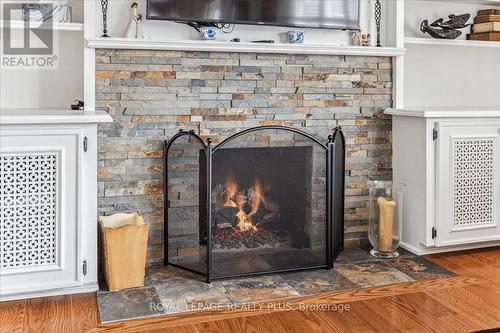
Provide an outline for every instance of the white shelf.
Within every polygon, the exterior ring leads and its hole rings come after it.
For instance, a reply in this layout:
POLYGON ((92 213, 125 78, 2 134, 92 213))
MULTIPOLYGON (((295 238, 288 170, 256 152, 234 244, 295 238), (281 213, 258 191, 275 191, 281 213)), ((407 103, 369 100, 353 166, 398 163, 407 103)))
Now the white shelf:
POLYGON ((432 118, 500 118, 500 109, 496 108, 491 108, 479 107, 475 108, 469 107, 429 107, 407 108, 398 109, 392 108, 386 109, 384 113, 388 115, 397 116, 432 118))
POLYGON ((27 124, 47 124, 64 123, 68 124, 77 123, 100 123, 111 122, 113 121, 110 115, 104 111, 85 111, 61 109, 24 109, 20 108, 18 109, 2 109, 0 112, 0 125, 27 124))
POLYGON ((165 50, 192 51, 236 52, 269 53, 302 54, 347 55, 382 56, 402 56, 405 52, 405 48, 345 46, 318 44, 295 44, 273 43, 275 44, 241 42, 237 43, 225 41, 178 40, 164 40, 117 38, 108 38, 96 37, 87 39, 87 44, 89 48, 122 49, 165 50))
POLYGON ((476 47, 481 47, 500 48, 500 42, 488 41, 461 40, 463 39, 457 40, 435 39, 430 38, 408 37, 405 40, 405 44, 413 44, 441 46, 453 46, 476 47))
MULTIPOLYGON (((83 23, 53 23, 52 26, 53 30, 58 31, 81 31, 83 32, 84 27, 83 23)), ((15 20, 17 21, 11 21, 7 23, 6 21, 0 21, 0 27, 4 28, 8 26, 13 29, 23 29, 25 25, 25 21, 19 21, 15 20)))

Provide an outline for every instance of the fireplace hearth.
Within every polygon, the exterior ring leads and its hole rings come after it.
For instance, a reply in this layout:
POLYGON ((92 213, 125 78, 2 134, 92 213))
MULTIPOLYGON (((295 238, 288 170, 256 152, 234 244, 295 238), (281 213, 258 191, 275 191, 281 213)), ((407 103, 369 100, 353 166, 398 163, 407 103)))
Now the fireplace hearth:
POLYGON ((306 133, 294 128, 279 126, 263 126, 239 132, 214 146, 209 138, 205 143, 194 131, 181 131, 165 143, 165 220, 164 231, 165 265, 172 265, 206 276, 208 283, 212 280, 231 277, 319 268, 331 269, 336 258, 343 249, 343 226, 345 151, 344 138, 340 128, 335 128, 325 144, 306 133))

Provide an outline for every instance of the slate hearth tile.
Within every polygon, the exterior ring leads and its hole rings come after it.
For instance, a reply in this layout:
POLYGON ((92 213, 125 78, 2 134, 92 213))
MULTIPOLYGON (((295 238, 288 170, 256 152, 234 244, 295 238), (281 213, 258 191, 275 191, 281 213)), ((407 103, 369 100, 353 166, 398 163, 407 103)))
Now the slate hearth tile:
POLYGON ((166 266, 159 264, 157 265, 152 265, 146 268, 145 283, 144 281, 145 286, 154 286, 164 284, 170 281, 182 281, 186 280, 205 281, 206 279, 205 277, 190 272, 173 266, 166 266))
POLYGON ((148 287, 144 288, 138 288, 130 289, 114 292, 99 292, 97 296, 100 318, 102 323, 106 323, 111 322, 158 315, 164 314, 165 312, 161 307, 157 307, 160 302, 156 289, 152 287, 148 287))
POLYGON ((263 301, 291 297, 300 296, 300 293, 292 288, 280 275, 273 275, 271 276, 263 276, 247 278, 233 279, 222 281, 223 286, 227 289, 232 298, 239 303, 243 303, 263 301))
POLYGON ((370 287, 414 281, 414 279, 382 262, 371 262, 369 263, 362 263, 336 267, 335 270, 352 282, 357 284, 361 287, 370 287))
POLYGON ((414 256, 403 256, 396 259, 385 262, 392 267, 402 272, 416 280, 420 280, 446 277, 455 276, 455 274, 436 264, 422 257, 414 256))
POLYGON ((353 246, 351 247, 345 247, 343 251, 340 255, 335 262, 335 265, 343 265, 367 262, 379 261, 380 259, 374 257, 370 255, 369 250, 364 249, 357 246, 353 246))
POLYGON ((205 281, 185 279, 177 279, 175 280, 169 280, 165 283, 156 287, 160 299, 167 313, 173 313, 199 310, 210 307, 211 308, 218 307, 223 308, 235 303, 227 291, 218 280, 209 284, 205 281))
POLYGON ((334 270, 319 269, 317 270, 300 272, 288 273, 281 275, 283 279, 302 295, 309 295, 319 293, 358 288, 360 286, 350 281, 343 276, 339 274, 334 270))

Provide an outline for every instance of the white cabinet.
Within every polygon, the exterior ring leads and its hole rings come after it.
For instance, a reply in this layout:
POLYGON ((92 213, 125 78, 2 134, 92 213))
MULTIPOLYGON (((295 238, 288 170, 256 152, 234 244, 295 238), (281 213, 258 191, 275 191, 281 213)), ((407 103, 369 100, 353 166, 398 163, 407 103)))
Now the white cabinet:
POLYGON ((96 191, 96 170, 97 122, 110 120, 107 114, 85 114, 81 112, 45 112, 44 116, 26 110, 2 111, 0 119, 0 300, 97 290, 96 191))
POLYGON ((436 228, 438 232, 436 239, 436 246, 463 244, 500 239, 499 207, 500 203, 499 189, 500 165, 500 123, 477 119, 469 122, 445 121, 440 121, 436 123, 438 134, 436 142, 436 228))
POLYGON ((404 197, 404 206, 402 246, 417 254, 424 254, 496 245, 500 243, 500 111, 492 110, 429 109, 425 110, 407 109, 402 110, 390 109, 385 112, 393 116, 393 178, 408 184, 404 197))

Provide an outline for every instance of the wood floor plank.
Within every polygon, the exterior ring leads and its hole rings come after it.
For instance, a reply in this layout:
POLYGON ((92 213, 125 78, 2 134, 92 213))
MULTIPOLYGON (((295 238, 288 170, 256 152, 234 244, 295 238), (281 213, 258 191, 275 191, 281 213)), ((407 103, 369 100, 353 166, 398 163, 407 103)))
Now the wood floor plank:
POLYGON ((481 306, 481 301, 474 297, 463 288, 453 288, 439 291, 435 291, 425 292, 426 296, 430 297, 435 301, 453 309, 456 314, 441 319, 441 323, 445 323, 449 326, 452 325, 461 331, 473 331, 478 330, 486 326, 490 327, 495 324, 495 321, 489 313, 484 311, 485 307, 481 306), (477 312, 478 307, 482 310, 477 312))
POLYGON ((185 326, 172 327, 167 330, 163 328, 157 329, 147 329, 142 331, 138 331, 138 332, 145 333, 200 333, 200 332, 196 327, 195 325, 183 325, 185 326))
POLYGON ((351 314, 342 316, 339 316, 333 313, 325 312, 319 312, 318 315, 322 317, 322 319, 330 323, 330 325, 334 326, 336 331, 341 332, 357 332, 361 333, 368 332, 372 332, 359 317, 351 314))
POLYGON ((446 267, 451 271, 462 276, 472 277, 494 282, 499 283, 500 275, 500 265, 491 264, 489 265, 484 265, 479 262, 476 262, 467 264, 466 262, 451 258, 447 256, 438 255, 440 256, 435 256, 429 257, 430 260, 437 264, 441 266, 446 267))
POLYGON ((396 333, 401 331, 386 321, 382 317, 375 313, 370 313, 370 308, 361 301, 350 303, 350 310, 344 313, 340 313, 335 311, 324 311, 318 313, 323 316, 333 325, 339 330, 346 333, 353 332, 379 332, 383 331, 396 333))
POLYGON ((75 332, 88 332, 94 329, 100 324, 98 313, 96 294, 94 293, 85 293, 81 294, 71 295, 71 299, 73 315, 75 332))
MULTIPOLYGON (((428 310, 429 302, 426 302, 426 299, 421 297, 423 293, 414 293, 405 295, 395 296, 388 301, 393 302, 402 312, 406 316, 417 322, 422 326, 426 327, 425 332, 433 332, 444 333, 461 332, 450 327, 442 327, 437 319, 437 315, 428 310)), ((449 313, 443 309, 438 310, 442 316, 449 313)))
POLYGON ((43 333, 70 332, 74 332, 71 304, 71 296, 67 295, 65 296, 60 296, 40 298, 30 299, 26 301, 26 308, 23 325, 23 332, 43 333))
MULTIPOLYGON (((264 333, 268 332, 279 333, 288 333, 280 324, 278 320, 279 316, 273 317, 273 321, 266 321, 260 320, 259 316, 254 316, 252 317, 236 318, 225 320, 221 320, 208 322, 197 324, 198 331, 206 333, 238 332, 257 333, 264 333)), ((290 333, 294 333, 299 331, 292 331, 290 333)))
POLYGON ((15 333, 22 332, 24 315, 26 301, 18 301, 0 302, 0 332, 10 332, 15 333))
POLYGON ((500 284, 500 250, 499 246, 494 248, 491 248, 467 251, 465 252, 458 252, 439 254, 426 257, 432 261, 451 270, 456 273, 461 275, 486 279, 500 284))
POLYGON ((465 267, 461 266, 461 265, 449 260, 449 258, 440 254, 436 255, 428 256, 425 256, 425 258, 435 263, 440 266, 447 268, 448 270, 460 275, 464 275, 463 272, 464 274, 465 267))
MULTIPOLYGON (((362 321, 375 332, 389 332, 393 333, 402 332, 397 325, 394 324, 390 317, 388 317, 386 311, 380 312, 372 312, 370 307, 363 301, 359 301, 357 302, 351 303, 351 308, 349 314, 353 313, 359 315, 362 321)), ((340 317, 343 314, 339 313, 340 317)))
MULTIPOLYGON (((463 286, 462 288, 469 291, 473 295, 480 298, 483 302, 479 308, 483 308, 483 304, 486 304, 488 307, 493 306, 496 310, 500 310, 500 284, 483 284, 475 286, 463 286)), ((500 320, 500 316, 497 316, 497 319, 500 320)))
POLYGON ((373 311, 369 312, 381 313, 385 313, 394 325, 400 328, 404 332, 416 333, 427 332, 432 332, 432 326, 427 326, 414 316, 406 312, 404 308, 405 304, 400 304, 397 298, 393 297, 385 297, 369 300, 362 301, 373 311))
POLYGON ((254 321, 254 317, 259 324, 270 323, 275 323, 275 326, 284 329, 284 333, 298 333, 309 332, 313 333, 334 332, 341 332, 315 311, 304 311, 296 310, 294 311, 279 312, 262 316, 258 316, 248 317, 248 320, 254 321))

